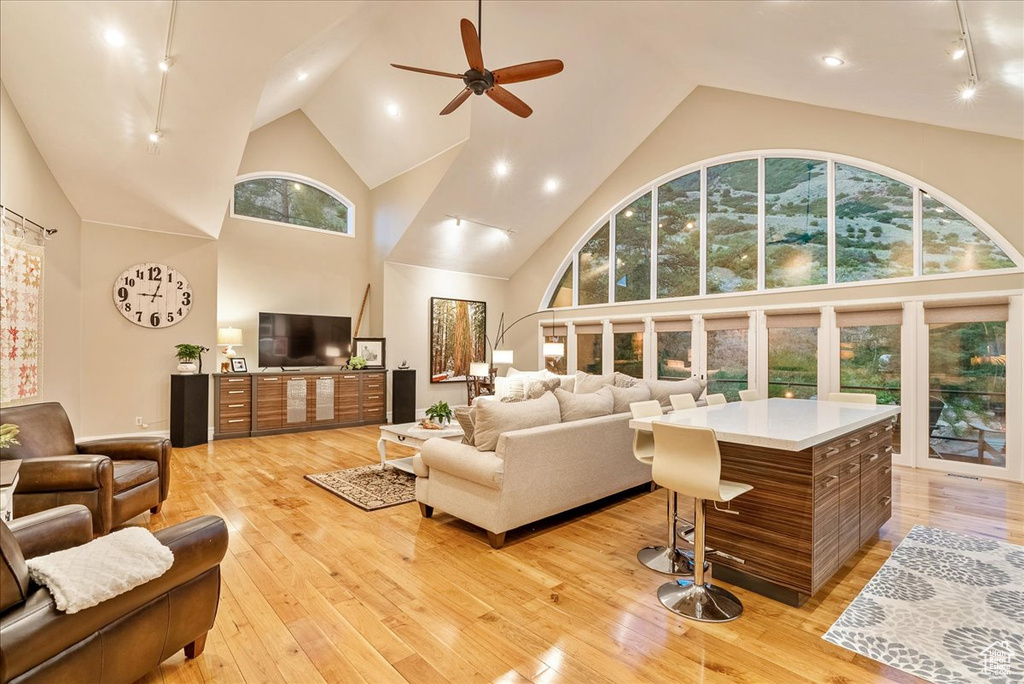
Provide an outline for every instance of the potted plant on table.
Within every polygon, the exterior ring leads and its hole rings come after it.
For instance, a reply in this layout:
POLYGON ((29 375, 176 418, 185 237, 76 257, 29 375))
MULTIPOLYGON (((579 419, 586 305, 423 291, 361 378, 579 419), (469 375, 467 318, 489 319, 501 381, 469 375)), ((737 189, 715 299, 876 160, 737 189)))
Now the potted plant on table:
POLYGON ((176 356, 179 362, 178 368, 179 374, 192 374, 201 373, 202 369, 202 359, 201 354, 210 350, 202 345, 188 344, 175 344, 176 352, 176 356), (195 362, 198 361, 198 368, 195 362))
POLYGON ((454 415, 452 409, 446 401, 440 401, 426 409, 425 414, 426 418, 420 425, 426 429, 433 429, 438 430, 443 429, 445 423, 450 423, 454 415))
POLYGON ((348 367, 353 370, 359 370, 365 368, 367 365, 367 361, 362 357, 357 355, 349 358, 348 367))

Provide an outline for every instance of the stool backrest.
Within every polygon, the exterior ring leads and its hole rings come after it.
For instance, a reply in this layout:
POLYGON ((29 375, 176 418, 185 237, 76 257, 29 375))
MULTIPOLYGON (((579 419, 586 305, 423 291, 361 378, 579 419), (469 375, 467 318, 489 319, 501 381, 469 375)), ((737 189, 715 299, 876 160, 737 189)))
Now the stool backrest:
POLYGON ((761 399, 759 392, 755 389, 748 389, 744 390, 740 390, 739 394, 741 401, 756 401, 761 399))
POLYGON ((696 402, 692 395, 688 393, 685 394, 671 395, 670 399, 673 410, 680 410, 696 408, 696 402))
POLYGON ((727 400, 724 394, 710 394, 706 396, 706 401, 709 406, 716 405, 726 404, 727 400))
POLYGON ((828 401, 875 405, 877 404, 877 400, 876 395, 869 393, 852 393, 834 392, 828 394, 828 401))
MULTIPOLYGON (((654 438, 653 433, 634 429, 633 442, 633 449, 634 457, 639 461, 646 464, 651 464, 654 457, 654 438)), ((635 402, 630 404, 630 410, 633 418, 644 418, 662 415, 662 407, 656 399, 647 401, 635 402)))
POLYGON ((652 474, 654 482, 674 492, 701 499, 714 501, 721 500, 721 459, 716 434, 712 428, 676 425, 662 422, 653 423, 655 446, 652 474))

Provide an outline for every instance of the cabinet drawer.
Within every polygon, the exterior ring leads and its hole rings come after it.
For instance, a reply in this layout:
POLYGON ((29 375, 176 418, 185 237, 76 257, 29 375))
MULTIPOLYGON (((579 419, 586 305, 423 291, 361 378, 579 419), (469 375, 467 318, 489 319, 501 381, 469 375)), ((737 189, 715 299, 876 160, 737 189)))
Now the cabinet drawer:
POLYGON ((384 393, 377 393, 373 394, 364 395, 363 402, 364 410, 367 410, 379 408, 383 409, 384 405, 384 393))
POLYGON ((218 412, 219 417, 224 418, 248 417, 251 416, 251 403, 247 401, 243 402, 221 403, 218 412))
POLYGON ((218 433, 245 432, 250 431, 251 420, 249 416, 227 416, 221 415, 218 427, 218 433))
POLYGON ((381 406, 376 408, 364 407, 363 414, 363 421, 378 421, 383 422, 384 418, 384 408, 382 404, 381 406))
POLYGON ((237 377, 219 377, 219 385, 222 391, 228 388, 245 387, 251 386, 251 376, 245 375, 237 377))

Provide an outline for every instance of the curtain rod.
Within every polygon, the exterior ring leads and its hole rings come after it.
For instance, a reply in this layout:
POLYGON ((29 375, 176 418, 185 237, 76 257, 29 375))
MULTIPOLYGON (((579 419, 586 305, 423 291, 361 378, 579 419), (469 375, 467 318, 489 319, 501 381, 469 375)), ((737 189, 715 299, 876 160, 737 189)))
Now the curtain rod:
POLYGON ((0 205, 0 212, 18 217, 22 220, 22 228, 26 227, 38 233, 39 236, 48 241, 59 230, 46 228, 39 224, 12 210, 1 204, 0 205))

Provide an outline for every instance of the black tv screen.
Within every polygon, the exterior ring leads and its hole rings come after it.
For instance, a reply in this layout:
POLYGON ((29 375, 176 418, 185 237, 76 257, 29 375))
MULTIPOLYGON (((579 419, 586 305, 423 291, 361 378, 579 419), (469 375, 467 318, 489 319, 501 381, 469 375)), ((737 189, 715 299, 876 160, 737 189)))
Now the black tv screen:
POLYGON ((351 317, 272 313, 260 312, 259 317, 259 365, 263 367, 323 367, 344 365, 350 356, 351 342, 351 317))

